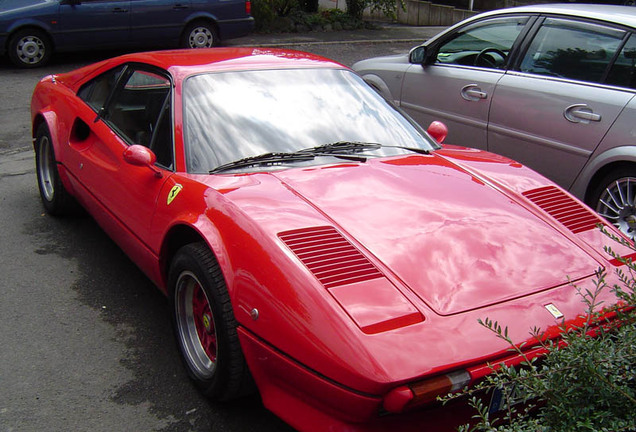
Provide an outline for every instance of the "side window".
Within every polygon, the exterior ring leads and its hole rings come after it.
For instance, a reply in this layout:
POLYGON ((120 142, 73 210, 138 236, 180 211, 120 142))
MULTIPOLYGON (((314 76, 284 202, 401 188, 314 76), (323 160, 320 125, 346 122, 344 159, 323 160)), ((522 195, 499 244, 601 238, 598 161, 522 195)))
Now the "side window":
POLYGON ((149 147, 156 155, 158 164, 168 169, 172 168, 173 158, 173 149, 171 111, 171 84, 169 79, 156 73, 144 70, 134 70, 128 69, 120 85, 108 105, 105 117, 105 121, 125 140, 131 144, 139 144, 149 147))
POLYGON ((605 82, 606 83, 612 85, 632 88, 636 88, 636 37, 633 33, 620 53, 612 67, 605 82))
POLYGON ((527 16, 513 17, 499 18, 478 22, 459 31, 455 34, 453 39, 444 43, 438 48, 437 57, 437 63, 466 65, 493 68, 503 68, 509 53, 515 41, 529 20, 527 16))
POLYGON ((157 158, 157 163, 163 167, 170 170, 173 169, 173 142, 171 98, 169 95, 165 100, 158 119, 149 147, 155 154, 157 158))
POLYGON ((601 82, 607 68, 619 48, 625 33, 620 30, 590 23, 548 18, 542 25, 529 47, 520 65, 520 71, 528 73, 557 77, 590 82, 601 82))
POLYGON ((123 66, 111 70, 103 74, 83 85, 78 92, 78 97, 83 100, 92 108, 98 113, 104 106, 109 96, 112 92, 117 82, 117 80, 124 68, 123 66))

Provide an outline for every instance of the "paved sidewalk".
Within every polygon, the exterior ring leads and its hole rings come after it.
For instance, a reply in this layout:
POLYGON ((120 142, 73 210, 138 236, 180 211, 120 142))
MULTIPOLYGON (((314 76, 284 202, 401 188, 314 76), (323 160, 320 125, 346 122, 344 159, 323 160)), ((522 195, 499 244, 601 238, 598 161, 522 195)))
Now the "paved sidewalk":
POLYGON ((367 43, 398 43, 407 42, 416 44, 425 41, 446 28, 437 26, 409 26, 389 24, 380 24, 378 29, 370 30, 335 31, 327 32, 314 31, 305 33, 282 33, 268 34, 254 33, 245 37, 223 41, 222 46, 279 46, 283 45, 344 44, 367 43))

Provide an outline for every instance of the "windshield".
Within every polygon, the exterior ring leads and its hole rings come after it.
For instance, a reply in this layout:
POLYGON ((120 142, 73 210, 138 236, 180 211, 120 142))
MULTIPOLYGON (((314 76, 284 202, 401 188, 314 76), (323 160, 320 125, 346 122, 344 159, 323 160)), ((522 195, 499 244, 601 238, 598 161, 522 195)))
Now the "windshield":
MULTIPOLYGON (((437 148, 435 142, 393 107, 351 71, 328 69, 297 69, 293 70, 269 70, 211 73, 190 77, 184 87, 184 130, 188 173, 206 173, 220 166, 244 158, 268 153, 291 152, 337 142, 357 142, 399 146, 430 150, 437 148)), ((367 151, 369 157, 403 154, 409 150, 378 146, 367 151)), ((303 163, 316 164, 325 162, 325 158, 305 159, 303 163)), ((251 166, 248 170, 258 170, 259 166, 251 166)))

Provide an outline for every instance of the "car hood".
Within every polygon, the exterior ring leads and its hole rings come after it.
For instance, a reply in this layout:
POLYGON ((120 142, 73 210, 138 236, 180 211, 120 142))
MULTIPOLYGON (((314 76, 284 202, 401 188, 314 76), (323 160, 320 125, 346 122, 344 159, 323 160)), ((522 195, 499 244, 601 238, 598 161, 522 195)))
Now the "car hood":
POLYGON ((364 164, 339 165, 312 169, 279 171, 275 176, 320 212, 380 265, 389 276, 398 279, 439 315, 450 315, 502 302, 552 288, 593 274, 600 264, 545 218, 540 218, 529 209, 527 201, 488 179, 473 174, 445 157, 434 154, 370 160, 364 164))
POLYGON ((393 64, 399 63, 400 64, 409 64, 409 54, 397 54, 395 55, 383 56, 362 60, 355 63, 351 68, 355 71, 365 71, 369 69, 373 69, 378 68, 382 65, 393 64))

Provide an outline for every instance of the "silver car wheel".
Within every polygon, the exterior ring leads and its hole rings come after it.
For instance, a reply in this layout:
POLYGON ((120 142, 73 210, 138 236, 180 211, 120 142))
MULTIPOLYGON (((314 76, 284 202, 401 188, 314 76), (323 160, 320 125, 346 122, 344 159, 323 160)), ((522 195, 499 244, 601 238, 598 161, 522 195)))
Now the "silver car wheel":
POLYGON ((184 271, 179 277, 176 284, 175 300, 177 333, 182 345, 184 356, 195 376, 199 379, 203 380, 211 378, 215 374, 218 351, 216 327, 208 298, 200 282, 192 272, 184 271))
POLYGON ((39 156, 37 160, 38 164, 37 167, 37 171, 40 181, 42 193, 47 201, 52 202, 55 194, 55 163, 51 149, 51 144, 48 136, 44 136, 40 139, 38 148, 39 156))
POLYGON ((617 179, 608 185, 601 193, 596 208, 597 212, 615 226, 628 237, 633 240, 636 238, 636 178, 632 177, 623 177, 617 179))
POLYGON ((197 26, 191 30, 189 35, 188 44, 190 48, 206 48, 213 47, 215 43, 215 38, 214 34, 210 30, 210 29, 204 26, 197 26))
POLYGON ((43 40, 34 35, 28 35, 23 37, 17 42, 16 51, 17 56, 22 63, 29 65, 40 63, 46 55, 46 46, 43 40))

